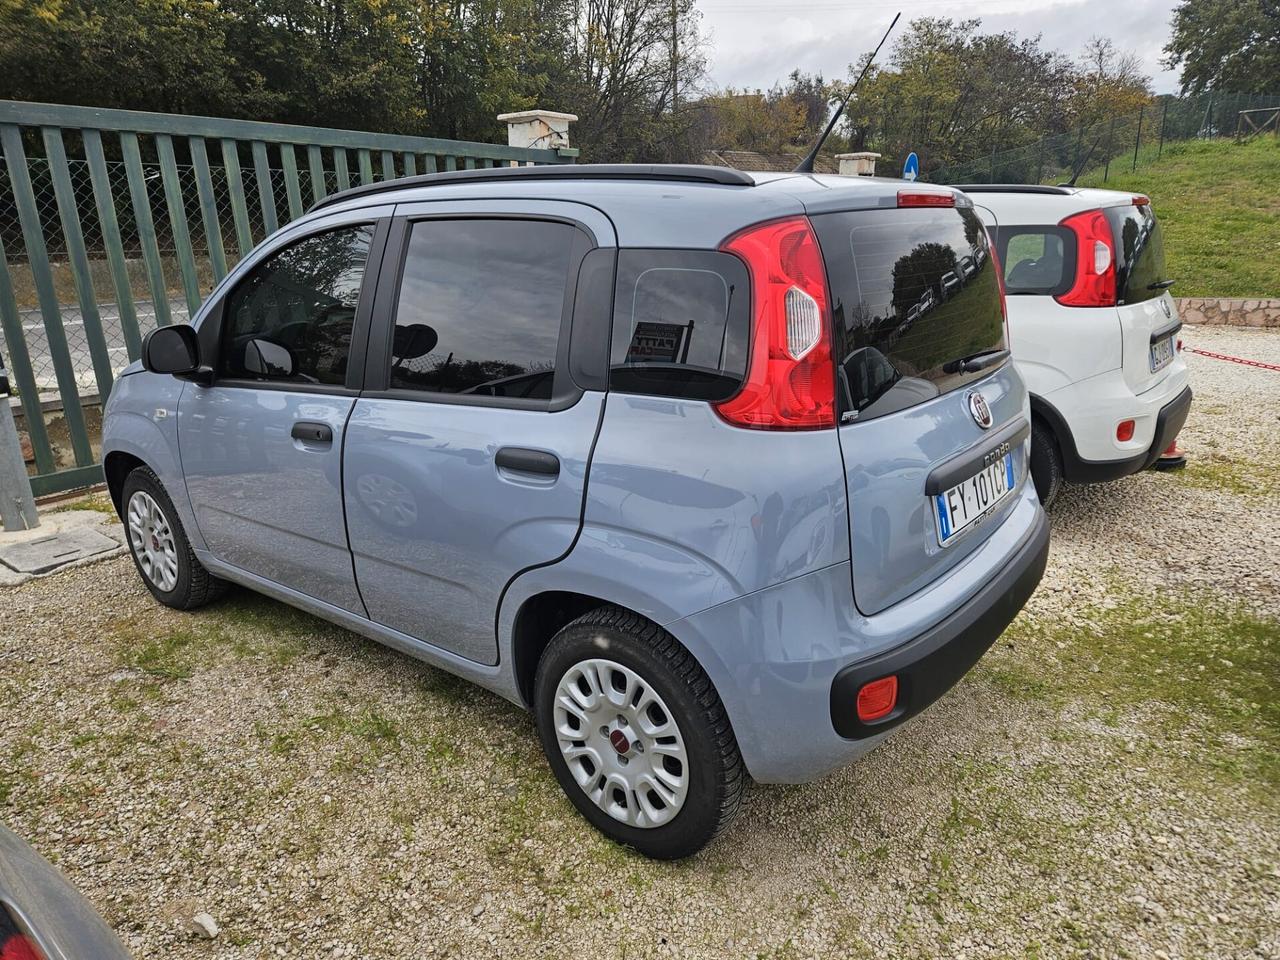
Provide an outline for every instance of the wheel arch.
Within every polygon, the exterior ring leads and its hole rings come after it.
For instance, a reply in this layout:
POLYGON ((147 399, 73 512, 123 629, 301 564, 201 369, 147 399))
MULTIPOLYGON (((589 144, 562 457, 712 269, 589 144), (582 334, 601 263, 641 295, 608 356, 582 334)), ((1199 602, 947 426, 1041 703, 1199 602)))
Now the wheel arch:
POLYGON ((116 450, 108 452, 103 459, 103 469, 109 494, 118 515, 123 518, 123 488, 126 478, 133 470, 146 465, 145 461, 131 453, 116 450))

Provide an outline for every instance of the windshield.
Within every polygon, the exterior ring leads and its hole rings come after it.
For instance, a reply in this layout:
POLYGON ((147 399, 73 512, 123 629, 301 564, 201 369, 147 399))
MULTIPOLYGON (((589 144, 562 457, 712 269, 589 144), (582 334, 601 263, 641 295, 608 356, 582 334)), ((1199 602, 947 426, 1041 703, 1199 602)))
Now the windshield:
POLYGON ((998 280, 988 248, 986 232, 971 208, 859 210, 812 218, 824 254, 832 290, 833 323, 843 408, 864 420, 904 409, 990 374, 991 368, 961 373, 957 360, 1006 349, 998 280))

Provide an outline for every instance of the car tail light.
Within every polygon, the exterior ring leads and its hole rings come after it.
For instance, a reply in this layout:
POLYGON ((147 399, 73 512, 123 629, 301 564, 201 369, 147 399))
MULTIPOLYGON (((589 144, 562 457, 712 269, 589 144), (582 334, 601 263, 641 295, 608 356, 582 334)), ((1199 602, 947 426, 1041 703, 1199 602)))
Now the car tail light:
POLYGON ((1133 439, 1135 431, 1135 421, 1132 419, 1126 419, 1118 424, 1116 430, 1116 440, 1122 442, 1127 442, 1133 439))
POLYGON ((1090 210, 1064 219, 1060 225, 1070 230, 1076 238, 1076 273, 1073 284, 1067 292, 1055 298, 1059 303, 1070 306, 1084 306, 1091 307, 1116 305, 1115 247, 1110 225, 1101 210, 1090 210))
POLYGON ((898 208, 921 207, 953 207, 957 204, 955 194, 950 192, 933 192, 900 190, 897 195, 897 204, 898 208))
POLYGON ((798 430, 834 427, 836 416, 833 364, 824 261, 808 219, 801 216, 754 226, 730 238, 721 248, 740 257, 746 263, 751 279, 754 311, 752 343, 746 379, 738 394, 714 408, 729 423, 746 428, 798 430))
POLYGON ((856 698, 856 706, 858 719, 863 722, 870 722, 886 716, 892 712, 896 705, 898 690, 898 679, 896 674, 869 682, 861 687, 856 698))
POLYGON ((1135 195, 1132 201, 1133 206, 1147 206, 1151 203, 1149 197, 1142 195, 1135 195))

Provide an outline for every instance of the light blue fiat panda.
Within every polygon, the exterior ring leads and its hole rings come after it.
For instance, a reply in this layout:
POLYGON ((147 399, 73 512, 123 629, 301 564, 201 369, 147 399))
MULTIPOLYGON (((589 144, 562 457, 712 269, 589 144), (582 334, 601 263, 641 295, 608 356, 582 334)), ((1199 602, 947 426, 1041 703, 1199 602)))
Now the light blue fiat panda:
POLYGON ((338 193, 266 240, 216 288, 191 325, 158 328, 112 392, 104 423, 104 470, 143 581, 161 603, 187 610, 215 599, 232 583, 269 595, 485 686, 532 710, 550 766, 576 808, 602 832, 655 858, 679 858, 699 850, 731 821, 748 776, 765 783, 808 781, 862 755, 945 692, 980 658, 1034 591, 1045 567, 1049 529, 1028 476, 1029 396, 1010 362, 999 273, 969 199, 948 188, 805 174, 748 174, 708 167, 585 165, 464 171, 390 181, 338 193))

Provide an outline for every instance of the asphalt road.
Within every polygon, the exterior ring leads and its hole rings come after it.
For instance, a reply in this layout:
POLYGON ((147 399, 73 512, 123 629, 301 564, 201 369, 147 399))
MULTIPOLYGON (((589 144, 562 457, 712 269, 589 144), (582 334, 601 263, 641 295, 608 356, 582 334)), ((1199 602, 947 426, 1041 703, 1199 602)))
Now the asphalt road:
MULTIPOLYGON (((20 317, 38 389, 42 393, 59 389, 41 311, 37 308, 19 309, 20 317)), ((63 304, 62 321, 78 386, 82 395, 97 392, 97 385, 83 320, 78 304, 63 304)), ((113 370, 118 371, 129 363, 119 308, 116 303, 99 303, 98 308, 113 370)), ((148 300, 139 300, 134 303, 139 329, 143 334, 155 325, 155 304, 148 300)), ((173 299, 168 302, 172 321, 184 321, 189 317, 184 299, 173 299)), ((0 352, 8 369, 12 372, 12 362, 7 344, 0 332, 0 352)))

